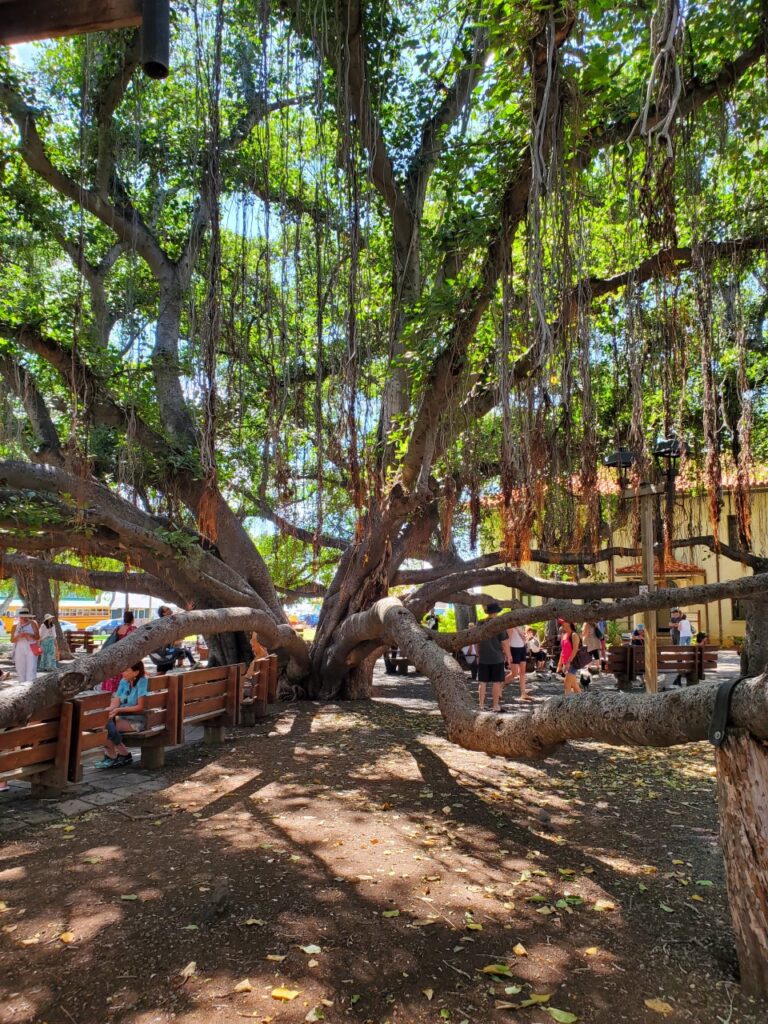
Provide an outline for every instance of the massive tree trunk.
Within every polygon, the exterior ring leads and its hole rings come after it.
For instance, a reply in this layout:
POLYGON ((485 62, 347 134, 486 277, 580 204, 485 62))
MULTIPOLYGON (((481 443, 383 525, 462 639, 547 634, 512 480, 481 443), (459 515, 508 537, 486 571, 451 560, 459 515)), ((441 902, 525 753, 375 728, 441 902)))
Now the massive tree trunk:
POLYGON ((740 968, 741 984, 747 993, 768 1000, 768 744, 760 742, 744 730, 730 734, 716 753, 718 776, 718 798, 720 817, 720 838, 726 869, 726 882, 740 968))
POLYGON ((756 675, 766 671, 768 667, 768 598, 758 598, 744 602, 746 621, 746 634, 741 656, 741 671, 743 675, 756 675))

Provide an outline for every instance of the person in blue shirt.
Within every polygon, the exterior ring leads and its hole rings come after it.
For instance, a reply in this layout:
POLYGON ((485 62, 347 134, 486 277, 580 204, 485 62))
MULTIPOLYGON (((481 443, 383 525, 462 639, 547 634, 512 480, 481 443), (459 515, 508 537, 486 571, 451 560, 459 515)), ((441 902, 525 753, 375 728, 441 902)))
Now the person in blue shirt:
POLYGON ((129 732, 141 732, 146 728, 147 720, 145 701, 149 686, 141 661, 123 671, 120 682, 110 705, 104 758, 95 765, 100 768, 113 768, 129 766, 134 759, 122 739, 122 734, 129 732))

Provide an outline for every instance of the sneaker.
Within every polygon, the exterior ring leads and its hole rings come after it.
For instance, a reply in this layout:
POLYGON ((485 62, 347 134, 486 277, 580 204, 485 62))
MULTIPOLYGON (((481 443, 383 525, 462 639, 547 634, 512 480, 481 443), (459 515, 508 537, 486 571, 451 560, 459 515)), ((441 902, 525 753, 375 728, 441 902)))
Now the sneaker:
POLYGON ((109 765, 106 767, 115 768, 131 766, 133 763, 133 755, 129 753, 125 755, 120 755, 109 765))
POLYGON ((106 756, 103 759, 95 763, 94 767, 102 769, 106 768, 110 768, 114 766, 118 759, 106 756))

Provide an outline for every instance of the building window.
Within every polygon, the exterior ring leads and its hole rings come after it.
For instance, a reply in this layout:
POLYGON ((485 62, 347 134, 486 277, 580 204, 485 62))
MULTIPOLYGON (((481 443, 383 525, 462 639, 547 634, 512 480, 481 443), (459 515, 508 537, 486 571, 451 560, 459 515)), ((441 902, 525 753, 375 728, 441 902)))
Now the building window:
POLYGON ((739 599, 731 599, 732 613, 732 620, 736 621, 745 619, 744 611, 741 607, 742 603, 739 599))

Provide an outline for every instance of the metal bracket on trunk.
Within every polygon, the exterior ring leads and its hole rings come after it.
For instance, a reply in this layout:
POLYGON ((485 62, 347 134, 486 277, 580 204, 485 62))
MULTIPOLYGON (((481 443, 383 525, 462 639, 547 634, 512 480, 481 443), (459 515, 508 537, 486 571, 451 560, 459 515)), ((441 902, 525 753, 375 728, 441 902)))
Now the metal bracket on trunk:
POLYGON ((729 714, 733 693, 737 685, 749 677, 740 677, 734 680, 728 680, 720 684, 717 691, 711 719, 708 740, 716 747, 720 747, 726 739, 729 714))

